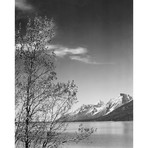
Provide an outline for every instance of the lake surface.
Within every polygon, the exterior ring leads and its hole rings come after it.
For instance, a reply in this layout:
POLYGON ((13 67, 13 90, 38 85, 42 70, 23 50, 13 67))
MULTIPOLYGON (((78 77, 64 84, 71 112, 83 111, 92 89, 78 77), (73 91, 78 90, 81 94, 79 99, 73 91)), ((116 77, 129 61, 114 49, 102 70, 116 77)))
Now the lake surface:
MULTIPOLYGON (((87 139, 80 142, 76 144, 77 143, 72 143, 66 144, 62 147, 67 148, 133 148, 133 122, 82 122, 83 126, 88 128, 88 127, 92 128, 91 127, 97 128, 97 131, 87 139)), ((74 123, 69 123, 69 127, 68 125, 67 131, 69 134, 73 134, 77 131, 79 126, 82 123, 80 122, 76 122, 74 123)))

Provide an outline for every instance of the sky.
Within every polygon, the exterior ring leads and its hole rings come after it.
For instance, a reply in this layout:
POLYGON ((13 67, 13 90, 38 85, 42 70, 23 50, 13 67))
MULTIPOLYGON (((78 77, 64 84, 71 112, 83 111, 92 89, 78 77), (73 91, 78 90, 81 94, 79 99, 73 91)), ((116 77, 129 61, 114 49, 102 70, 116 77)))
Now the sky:
POLYGON ((101 99, 105 102, 112 98, 117 97, 121 93, 125 93, 133 95, 133 4, 132 0, 15 0, 16 16, 16 22, 22 21, 21 22, 25 23, 27 14, 32 17, 37 13, 42 16, 46 16, 53 19, 56 25, 56 35, 53 39, 48 46, 49 49, 54 49, 57 55, 56 70, 59 81, 66 82, 73 79, 78 87, 78 92, 77 96, 79 102, 77 106, 84 104, 97 104, 101 99))

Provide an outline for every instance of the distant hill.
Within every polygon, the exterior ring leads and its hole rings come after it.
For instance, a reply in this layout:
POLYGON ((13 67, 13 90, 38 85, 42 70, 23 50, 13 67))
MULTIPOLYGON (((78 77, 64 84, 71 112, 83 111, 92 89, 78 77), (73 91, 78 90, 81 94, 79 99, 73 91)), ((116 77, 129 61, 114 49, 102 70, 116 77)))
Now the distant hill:
POLYGON ((68 114, 64 117, 63 117, 59 120, 63 120, 71 122, 86 121, 132 121, 133 119, 133 98, 129 95, 121 93, 120 94, 117 98, 110 99, 106 104, 102 101, 99 101, 99 103, 95 105, 82 105, 80 108, 73 112, 68 114))

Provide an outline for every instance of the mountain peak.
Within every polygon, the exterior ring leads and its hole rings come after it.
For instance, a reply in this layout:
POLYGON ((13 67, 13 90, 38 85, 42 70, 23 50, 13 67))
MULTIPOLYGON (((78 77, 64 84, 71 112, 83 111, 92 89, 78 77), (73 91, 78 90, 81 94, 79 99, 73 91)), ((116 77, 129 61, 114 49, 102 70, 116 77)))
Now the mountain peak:
POLYGON ((104 102, 100 100, 97 105, 98 107, 102 107, 100 106, 104 105, 104 102))
POLYGON ((120 93, 120 96, 122 96, 122 103, 124 104, 132 100, 133 99, 130 95, 122 93, 120 93))

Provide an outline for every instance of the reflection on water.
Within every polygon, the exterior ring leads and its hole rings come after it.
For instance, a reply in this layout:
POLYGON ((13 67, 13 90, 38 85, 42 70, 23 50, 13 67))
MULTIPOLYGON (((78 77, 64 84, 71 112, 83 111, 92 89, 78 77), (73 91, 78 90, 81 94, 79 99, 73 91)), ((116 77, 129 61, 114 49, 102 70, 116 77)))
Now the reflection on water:
MULTIPOLYGON (((79 143, 78 144, 72 143, 65 145, 64 144, 64 148, 132 148, 133 146, 133 122, 82 122, 83 126, 88 128, 88 127, 92 128, 91 127, 97 128, 97 132, 90 137, 90 138, 79 143)), ((68 127, 67 132, 73 134, 78 128, 81 123, 80 122, 78 123, 70 123, 68 127)))

